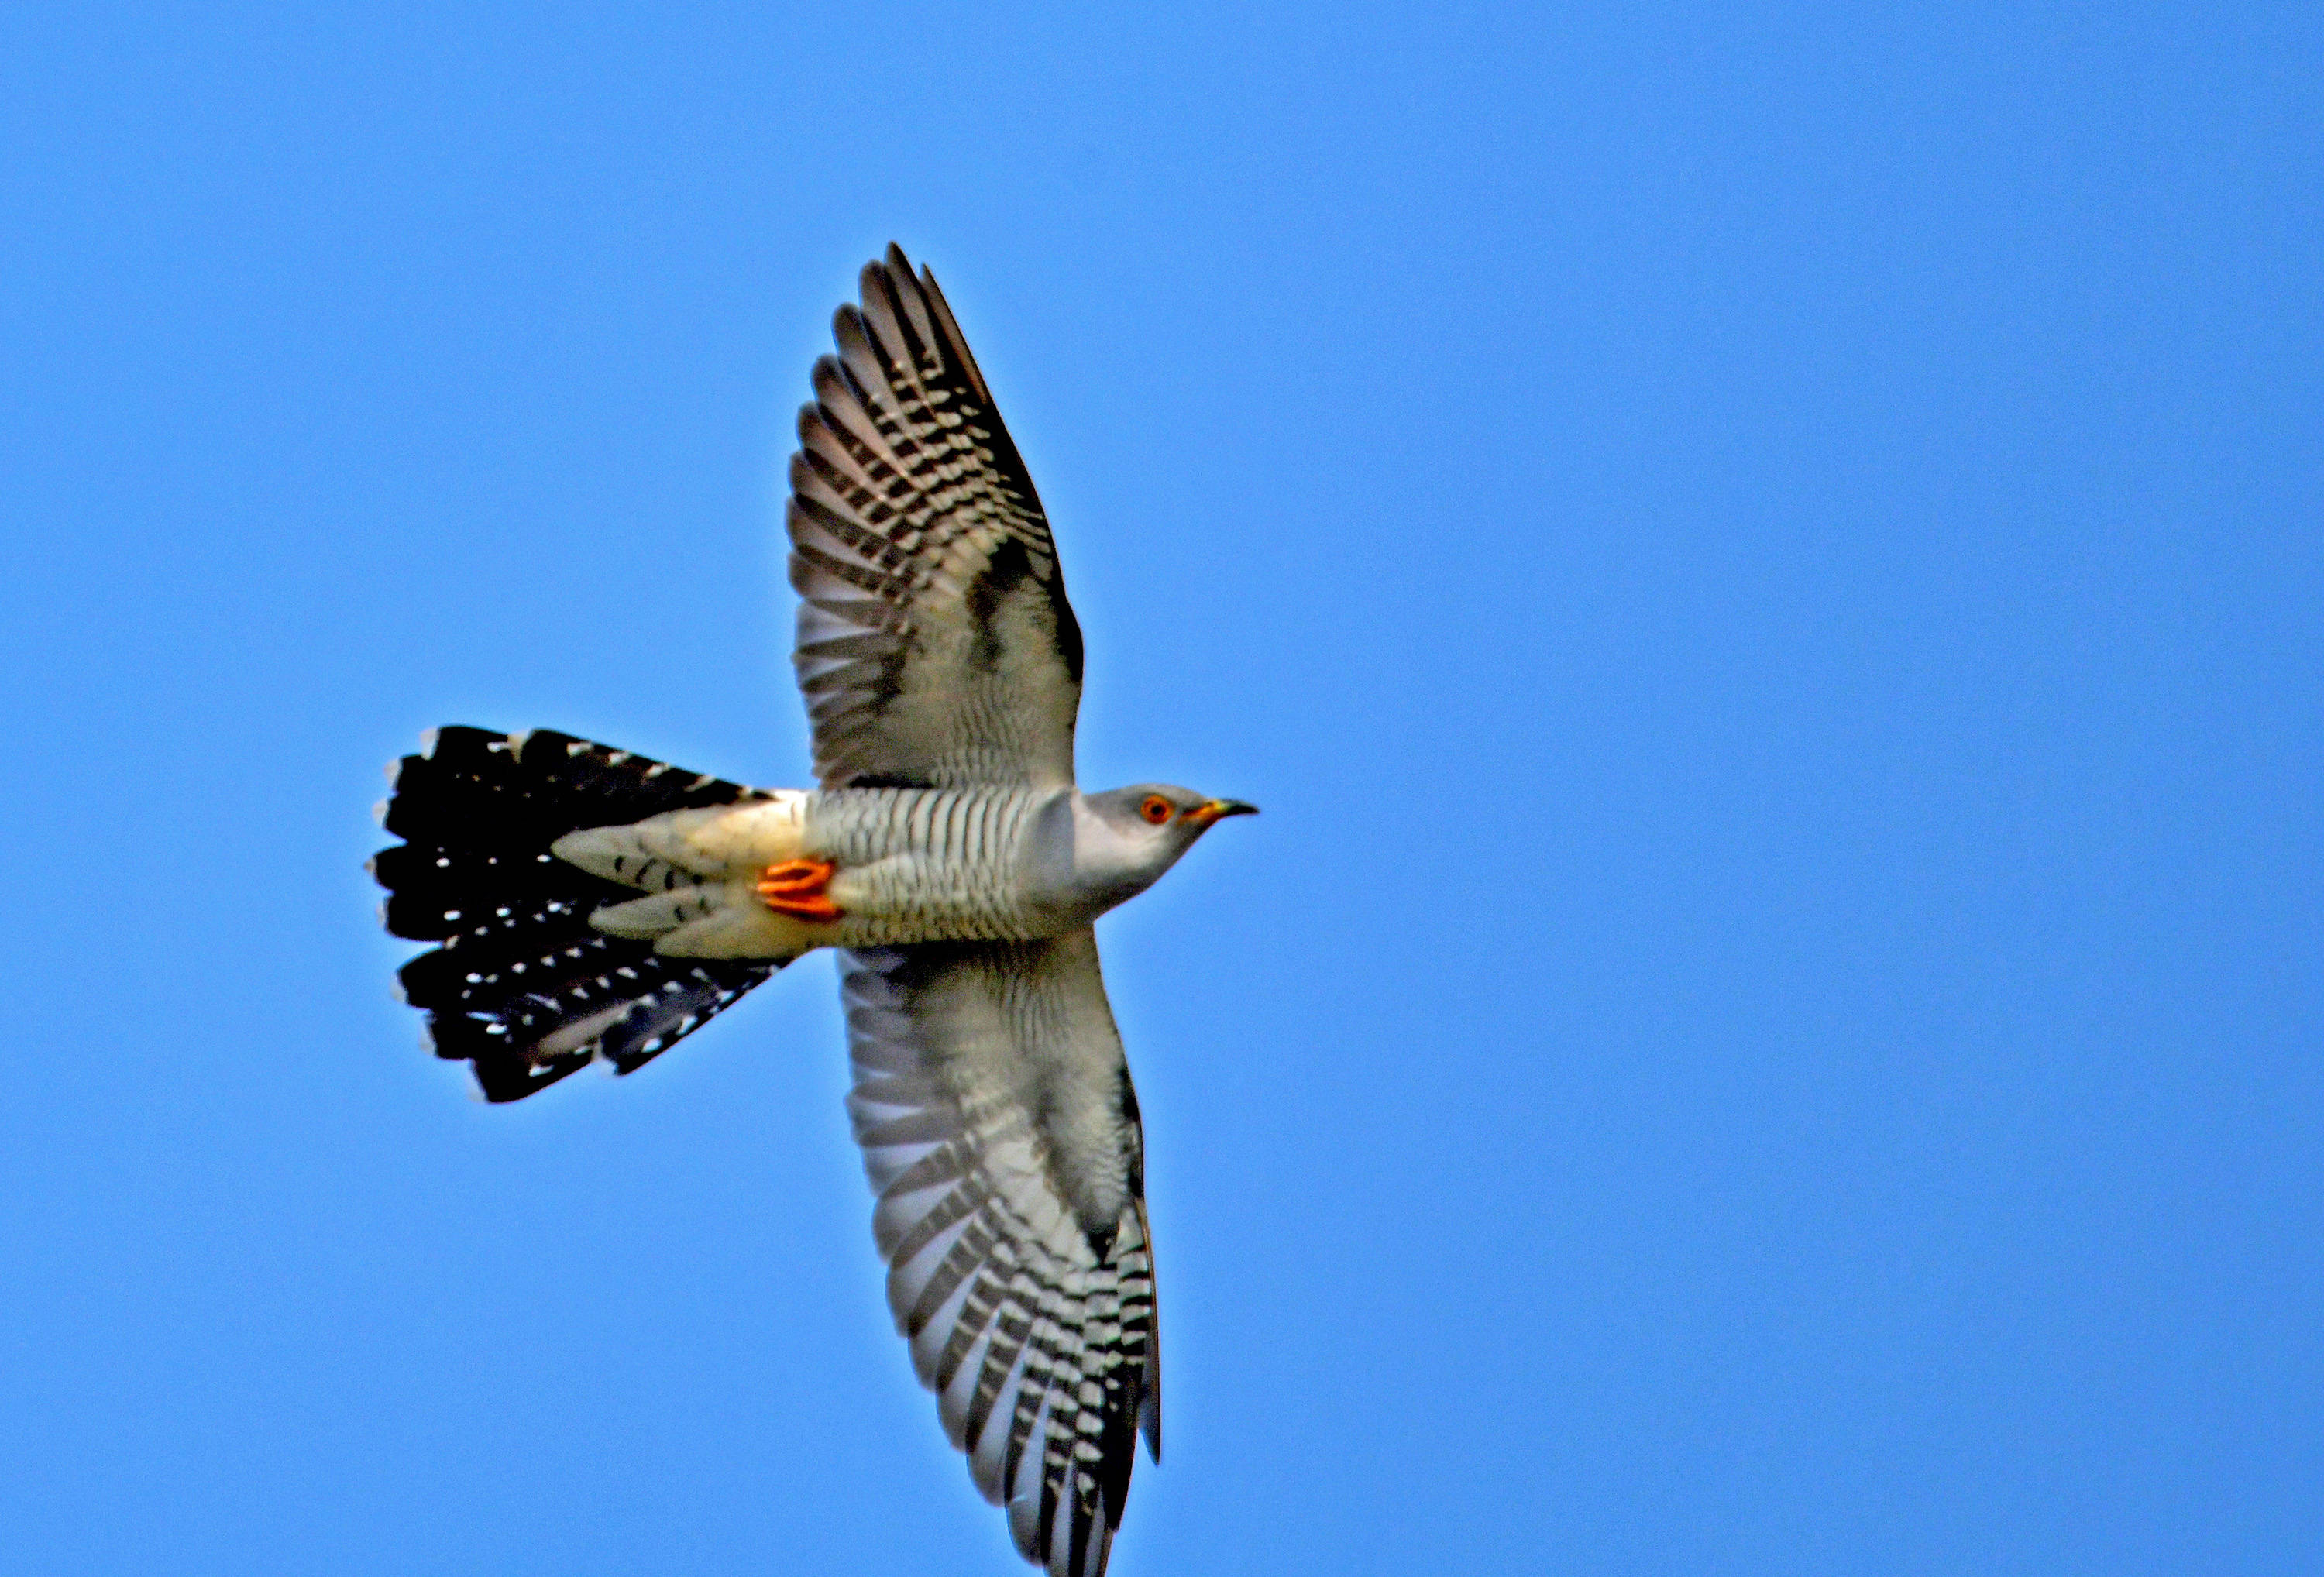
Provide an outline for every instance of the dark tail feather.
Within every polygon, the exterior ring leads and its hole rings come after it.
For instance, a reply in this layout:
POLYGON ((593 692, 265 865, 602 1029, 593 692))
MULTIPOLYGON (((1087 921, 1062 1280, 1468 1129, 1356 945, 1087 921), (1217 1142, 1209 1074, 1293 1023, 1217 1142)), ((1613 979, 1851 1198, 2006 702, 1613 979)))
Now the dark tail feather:
POLYGON ((382 918, 392 935, 440 944, 409 961, 398 975, 407 1001, 426 1012, 428 1034, 438 1056, 471 1062, 482 1092, 492 1102, 519 1100, 602 1056, 623 1074, 643 1065, 771 974, 779 964, 659 957, 649 942, 605 936, 587 923, 593 910, 636 894, 553 858, 549 844, 572 830, 631 823, 659 813, 760 798, 755 790, 549 731, 512 735, 447 726, 398 764, 381 822, 404 843, 376 854, 370 868, 388 893, 382 918))

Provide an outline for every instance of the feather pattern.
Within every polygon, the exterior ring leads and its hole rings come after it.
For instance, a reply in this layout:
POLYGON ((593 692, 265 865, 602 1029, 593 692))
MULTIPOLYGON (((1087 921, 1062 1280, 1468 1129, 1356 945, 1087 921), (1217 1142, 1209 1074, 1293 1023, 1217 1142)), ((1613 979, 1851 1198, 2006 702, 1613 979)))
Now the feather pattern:
POLYGON ((763 798, 758 790, 547 730, 511 735, 463 726, 434 732, 421 752, 398 761, 381 819, 387 831, 408 841, 374 855, 371 872, 388 892, 383 916, 392 935, 438 944, 407 962, 398 977, 406 1001, 426 1011, 428 1044, 441 1058, 470 1061, 481 1092, 493 1102, 520 1099, 601 1058, 623 1074, 643 1065, 770 976, 779 963, 660 957, 649 943, 607 936, 588 923, 598 906, 631 896, 629 890, 553 857, 549 845, 578 828, 630 821, 666 810, 734 804, 763 798))
POLYGON ((860 306, 842 305, 834 322, 837 355, 822 357, 812 371, 815 401, 802 408, 787 513, 792 584, 801 597, 794 659, 813 729, 816 775, 825 786, 945 787, 978 783, 1070 784, 1083 661, 1082 634, 1067 601, 1050 530, 1030 477, 931 272, 915 272, 899 247, 862 272, 860 306))
POLYGON ((1019 1551, 1056 1577, 1098 1577, 1123 1510, 1139 1431, 1159 1456, 1158 1348, 1138 1106, 1102 982, 1093 935, 1085 928, 1048 942, 934 945, 845 954, 843 979, 854 1077, 849 1107, 878 1202, 873 1235, 890 1268, 889 1303, 921 1380, 937 1394, 941 1421, 986 1499, 1005 1507, 1019 1551))

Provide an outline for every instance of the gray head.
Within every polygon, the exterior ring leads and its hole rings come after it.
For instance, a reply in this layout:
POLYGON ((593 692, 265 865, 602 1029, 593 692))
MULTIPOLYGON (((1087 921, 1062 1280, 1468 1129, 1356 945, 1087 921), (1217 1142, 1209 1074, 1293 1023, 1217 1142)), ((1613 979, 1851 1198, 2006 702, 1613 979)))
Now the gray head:
POLYGON ((1180 853, 1218 820, 1232 816, 1256 814, 1258 807, 1239 801, 1208 798, 1185 788, 1166 784, 1141 784, 1084 796, 1085 803, 1126 836, 1180 853))
POLYGON ((1255 814, 1258 807, 1243 802, 1209 798, 1185 788, 1164 784, 1142 784, 1081 796, 1074 861, 1077 886, 1099 908, 1109 908, 1150 885, 1216 822, 1232 816, 1255 814))

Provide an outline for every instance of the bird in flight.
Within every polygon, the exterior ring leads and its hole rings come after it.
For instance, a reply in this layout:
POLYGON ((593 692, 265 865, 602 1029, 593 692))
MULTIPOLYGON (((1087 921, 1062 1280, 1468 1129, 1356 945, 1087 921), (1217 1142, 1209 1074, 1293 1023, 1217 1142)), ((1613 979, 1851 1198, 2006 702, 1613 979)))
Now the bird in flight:
POLYGON ((835 317, 836 353, 816 361, 789 471, 789 577, 799 596, 793 661, 812 727, 816 789, 757 789, 560 733, 445 727, 394 766, 382 825, 402 841, 373 859, 390 933, 434 945, 402 965, 398 981, 438 1057, 466 1061, 489 1101, 527 1097, 595 1061, 633 1073, 792 960, 820 946, 837 949, 853 1075, 848 1109, 877 1202, 872 1222, 895 1322, 980 1492, 1004 1509, 1016 1548, 1055 1577, 1100 1577, 1122 1515, 1139 1434, 1159 1460, 1159 1353, 1139 1105, 1102 980, 1093 920, 1152 884, 1213 824, 1255 807, 1160 782, 1084 794, 1073 771, 1084 645, 1035 487, 934 275, 891 245, 835 317))

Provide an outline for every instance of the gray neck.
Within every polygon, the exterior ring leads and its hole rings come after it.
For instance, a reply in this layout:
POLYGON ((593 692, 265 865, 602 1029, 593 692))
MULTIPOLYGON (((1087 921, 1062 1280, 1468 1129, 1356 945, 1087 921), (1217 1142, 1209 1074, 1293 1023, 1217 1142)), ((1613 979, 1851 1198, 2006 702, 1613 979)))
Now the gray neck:
POLYGON ((1175 860, 1175 850, 1166 853, 1150 839, 1134 841, 1089 806, 1077 788, 1043 806, 1032 840, 1038 849, 1036 884, 1045 897, 1084 923, 1150 887, 1175 860))

